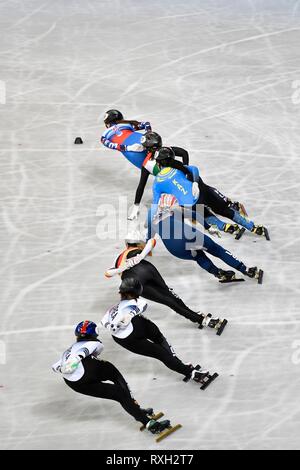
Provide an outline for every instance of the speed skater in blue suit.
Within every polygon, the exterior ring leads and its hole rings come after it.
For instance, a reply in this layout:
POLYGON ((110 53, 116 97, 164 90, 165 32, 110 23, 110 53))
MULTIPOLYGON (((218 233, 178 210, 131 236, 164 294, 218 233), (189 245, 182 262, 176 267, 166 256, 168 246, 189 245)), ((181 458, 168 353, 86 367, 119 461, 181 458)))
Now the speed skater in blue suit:
POLYGON ((238 280, 234 271, 225 271, 216 266, 207 255, 207 253, 221 260, 232 268, 246 276, 257 279, 261 284, 263 271, 255 267, 247 268, 245 264, 234 256, 231 252, 225 249, 220 245, 213 241, 210 237, 203 233, 201 225, 196 221, 191 221, 190 217, 186 217, 188 209, 183 210, 174 196, 170 194, 163 194, 157 204, 148 210, 147 237, 148 240, 158 236, 162 241, 166 249, 175 257, 186 260, 194 261, 203 269, 218 278, 220 282, 233 282, 238 280))
POLYGON ((220 215, 235 222, 236 226, 228 225, 235 230, 227 230, 227 224, 218 219, 212 214, 208 216, 204 213, 206 223, 211 225, 215 224, 219 229, 233 233, 240 230, 238 224, 253 233, 265 236, 269 239, 267 228, 261 225, 257 225, 247 217, 246 212, 243 205, 237 202, 234 203, 217 189, 205 184, 200 176, 198 168, 193 166, 186 166, 178 162, 174 162, 174 153, 172 149, 168 147, 163 147, 156 153, 156 163, 159 167, 160 171, 157 175, 153 187, 153 204, 157 204, 159 199, 162 194, 173 194, 176 198, 181 206, 192 207, 196 215, 196 205, 201 205, 212 210, 216 214, 220 215))

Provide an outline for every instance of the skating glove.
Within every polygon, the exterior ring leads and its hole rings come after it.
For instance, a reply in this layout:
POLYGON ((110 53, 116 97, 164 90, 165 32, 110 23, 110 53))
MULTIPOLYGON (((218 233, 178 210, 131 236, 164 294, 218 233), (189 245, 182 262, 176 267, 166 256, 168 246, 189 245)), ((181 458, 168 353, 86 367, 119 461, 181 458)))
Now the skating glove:
POLYGON ((140 144, 136 143, 136 144, 126 146, 126 150, 130 152, 143 152, 145 150, 142 144, 140 144))
POLYGON ((194 182, 192 185, 192 193, 193 197, 197 199, 198 200, 200 193, 199 186, 197 182, 194 182))
POLYGON ((126 262, 126 266, 128 270, 129 269, 132 268, 138 264, 142 261, 142 258, 140 254, 136 256, 127 260, 126 262))
POLYGON ((80 356, 76 355, 74 356, 70 356, 67 361, 63 364, 61 368, 61 372, 64 374, 72 374, 78 367, 82 359, 80 356))
POLYGON ((211 235, 215 235, 219 238, 223 237, 222 236, 221 233, 216 225, 211 225, 208 230, 208 231, 210 234, 211 235))
POLYGON ((159 209, 164 210, 173 208, 174 206, 178 204, 177 200, 173 195, 169 194, 162 194, 162 195, 159 201, 159 209))
POLYGON ((138 218, 139 210, 139 205, 137 204, 135 204, 130 208, 127 219, 130 220, 134 220, 138 218))

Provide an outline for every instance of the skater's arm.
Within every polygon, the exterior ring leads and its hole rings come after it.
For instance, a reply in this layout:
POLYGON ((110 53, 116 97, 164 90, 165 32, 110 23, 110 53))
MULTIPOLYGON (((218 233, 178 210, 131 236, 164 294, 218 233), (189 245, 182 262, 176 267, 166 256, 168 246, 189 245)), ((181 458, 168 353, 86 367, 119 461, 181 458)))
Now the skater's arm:
POLYGON ((131 321, 133 317, 140 313, 141 313, 135 301, 134 305, 129 305, 124 308, 121 308, 120 305, 113 307, 106 313, 101 322, 104 327, 113 334, 118 332, 121 329, 127 328, 131 321))
POLYGON ((61 368, 62 362, 60 359, 59 361, 52 365, 52 368, 53 372, 57 373, 61 373, 61 368))
MULTIPOLYGON (((149 239, 146 244, 143 250, 140 254, 135 257, 136 259, 137 257, 141 260, 140 261, 147 257, 153 250, 155 248, 158 238, 159 238, 157 234, 156 233, 154 237, 149 239)), ((133 259, 135 258, 130 258, 133 259)))
POLYGON ((101 143, 106 147, 113 150, 117 150, 123 152, 121 151, 126 151, 126 145, 115 143, 111 142, 108 138, 107 140, 103 135, 101 138, 101 143))
POLYGON ((86 341, 88 342, 84 342, 83 347, 76 351, 76 353, 81 359, 85 359, 87 357, 92 355, 97 356, 99 356, 103 350, 104 349, 103 344, 99 341, 86 341))
POLYGON ((138 264, 152 252, 156 245, 156 240, 158 239, 158 235, 155 235, 155 237, 148 240, 146 245, 141 253, 133 257, 128 259, 125 264, 125 265, 119 268, 112 268, 108 269, 105 273, 105 276, 108 278, 112 277, 117 274, 120 274, 126 270, 133 268, 134 266, 138 264))
POLYGON ((140 180, 136 191, 134 204, 137 205, 139 205, 142 199, 147 182, 150 174, 148 170, 144 167, 142 167, 140 178, 140 180))
POLYGON ((143 122, 138 122, 137 130, 138 128, 138 130, 142 130, 151 131, 152 129, 150 122, 146 121, 141 121, 143 122))
POLYGON ((174 146, 171 147, 175 154, 175 156, 182 158, 183 165, 189 165, 189 155, 188 151, 182 148, 174 146))

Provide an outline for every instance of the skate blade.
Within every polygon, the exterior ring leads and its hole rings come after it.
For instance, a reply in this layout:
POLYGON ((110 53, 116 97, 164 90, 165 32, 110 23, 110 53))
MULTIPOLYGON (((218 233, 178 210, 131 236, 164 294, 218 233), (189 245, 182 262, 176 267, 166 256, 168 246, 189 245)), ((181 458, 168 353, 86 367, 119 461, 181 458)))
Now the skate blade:
POLYGON ((241 228, 235 237, 235 240, 240 240, 244 233, 245 233, 246 229, 244 228, 242 228, 242 230, 241 228))
POLYGON ((267 228, 264 228, 265 233, 265 237, 267 241, 271 241, 270 240, 269 232, 267 228))
POLYGON ((225 319, 224 319, 221 324, 219 328, 218 329, 216 334, 219 336, 221 336, 225 328, 228 323, 229 322, 225 319))
MULTIPOLYGON (((158 413, 151 416, 150 415, 150 419, 157 421, 158 420, 164 416, 164 413, 160 412, 158 413)), ((140 431, 142 431, 146 429, 146 425, 145 427, 144 425, 140 427, 140 431)))
POLYGON ((225 284, 239 282, 244 282, 245 280, 241 278, 237 278, 239 279, 227 280, 219 280, 219 283, 225 284))
POLYGON ((260 286, 263 282, 264 271, 263 270, 259 270, 258 277, 257 276, 258 284, 260 284, 260 286))
POLYGON ((181 428, 182 428, 182 425, 180 424, 178 424, 173 427, 172 426, 167 429, 161 433, 160 433, 156 439, 156 441, 157 443, 164 439, 175 432, 181 428))
POLYGON ((215 373, 206 380, 205 379, 205 383, 200 387, 201 390, 205 390, 215 379, 219 377, 219 374, 215 373))

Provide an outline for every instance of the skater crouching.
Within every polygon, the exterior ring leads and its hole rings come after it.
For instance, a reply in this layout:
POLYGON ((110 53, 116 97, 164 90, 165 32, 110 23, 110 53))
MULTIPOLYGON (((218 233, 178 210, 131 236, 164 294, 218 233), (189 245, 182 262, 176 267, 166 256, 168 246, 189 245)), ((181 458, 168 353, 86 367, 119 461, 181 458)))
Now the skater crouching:
POLYGON ((147 307, 146 301, 140 299, 143 289, 141 284, 137 279, 131 278, 123 280, 119 290, 121 297, 121 302, 111 308, 106 314, 102 320, 102 325, 110 331, 115 342, 126 349, 136 354, 157 359, 167 366, 169 369, 182 375, 186 381, 191 379, 204 385, 211 377, 208 371, 202 369, 198 366, 194 367, 190 364, 183 363, 177 356, 174 350, 156 325, 151 321, 142 315, 147 307))
POLYGON ((146 247, 146 243, 141 240, 141 235, 137 232, 128 235, 126 241, 126 249, 118 256, 114 268, 107 269, 105 276, 109 278, 120 273, 122 281, 129 278, 137 279, 143 285, 143 297, 149 300, 166 306, 185 318, 198 325, 200 329, 207 327, 215 329, 218 335, 221 335, 227 323, 225 319, 213 318, 211 314, 198 313, 190 309, 183 301, 166 283, 156 267, 145 258, 151 255, 151 251, 155 246, 156 240, 152 238, 152 244, 150 248, 146 247))
POLYGON ((98 359, 103 350, 103 344, 98 338, 98 329, 96 324, 90 321, 83 321, 77 325, 75 332, 77 340, 71 347, 64 352, 61 359, 52 366, 52 370, 62 375, 66 385, 76 392, 85 395, 93 397, 117 401, 125 410, 129 414, 154 434, 160 433, 170 428, 170 420, 158 421, 152 419, 153 409, 142 409, 132 396, 129 388, 124 378, 117 368, 109 362, 98 359), (105 383, 109 381, 113 383, 105 383))

